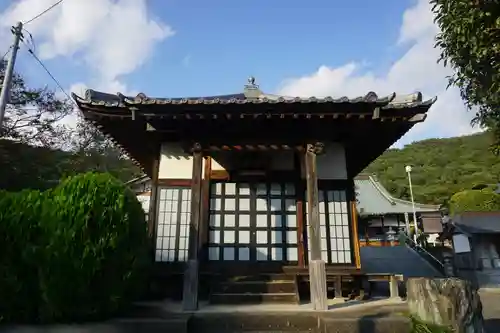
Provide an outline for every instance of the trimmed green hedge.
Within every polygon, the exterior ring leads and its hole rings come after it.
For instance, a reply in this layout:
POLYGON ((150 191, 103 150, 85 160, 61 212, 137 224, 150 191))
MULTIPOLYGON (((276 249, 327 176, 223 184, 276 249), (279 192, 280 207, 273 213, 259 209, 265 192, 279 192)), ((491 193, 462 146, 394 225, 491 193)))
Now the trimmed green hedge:
POLYGON ((496 193, 490 188, 486 188, 479 190, 466 190, 458 192, 451 197, 448 203, 449 208, 451 215, 460 214, 461 212, 472 211, 500 211, 500 195, 496 193))
POLYGON ((42 237, 39 226, 39 218, 44 210, 45 200, 44 194, 34 191, 23 191, 25 192, 14 193, 0 192, 0 322, 13 320, 24 321, 30 321, 38 317, 38 305, 40 301, 40 295, 38 287, 38 269, 41 252, 40 248, 42 237))
POLYGON ((69 178, 56 188, 46 192, 28 192, 3 194, 0 200, 0 238, 9 240, 0 244, 0 266, 5 275, 0 276, 0 316, 5 321, 28 321, 32 322, 77 321, 106 317, 121 310, 140 295, 147 284, 147 274, 151 259, 150 245, 143 210, 135 195, 119 181, 109 175, 89 173, 69 178))

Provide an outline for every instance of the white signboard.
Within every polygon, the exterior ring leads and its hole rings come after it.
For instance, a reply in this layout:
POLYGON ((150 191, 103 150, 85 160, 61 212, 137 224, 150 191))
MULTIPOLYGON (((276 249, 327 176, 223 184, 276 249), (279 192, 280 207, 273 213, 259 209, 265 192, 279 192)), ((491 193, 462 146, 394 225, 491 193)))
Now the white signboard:
POLYGON ((471 251, 469 240, 467 236, 462 234, 455 234, 457 235, 453 235, 453 245, 455 253, 467 253, 471 251))

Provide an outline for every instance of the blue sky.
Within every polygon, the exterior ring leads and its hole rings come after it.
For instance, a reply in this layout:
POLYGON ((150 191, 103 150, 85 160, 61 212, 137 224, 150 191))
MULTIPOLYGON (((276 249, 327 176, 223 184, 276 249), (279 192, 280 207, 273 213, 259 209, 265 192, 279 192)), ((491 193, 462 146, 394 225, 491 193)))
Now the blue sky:
MULTIPOLYGON (((106 0, 65 0, 62 4, 26 27, 34 36, 37 54, 66 89, 81 93, 88 87, 114 92, 131 93, 143 92, 147 95, 161 97, 198 96, 241 92, 248 76, 253 75, 264 92, 292 95, 362 95, 371 90, 381 94, 394 92, 406 94, 420 89, 428 98, 437 95, 439 99, 425 123, 417 126, 403 139, 402 143, 424 138, 452 136, 474 132, 469 125, 471 114, 466 112, 456 89, 446 90, 446 76, 450 71, 435 63, 439 52, 433 49, 433 38, 437 30, 432 21, 432 15, 426 0, 342 1, 255 1, 106 0)), ((29 19, 52 4, 56 0, 19 0, 0 3, 0 53, 5 49, 10 38, 8 27, 16 21, 29 19)), ((24 74, 33 85, 54 85, 51 80, 27 53, 23 48, 16 69, 24 74)))

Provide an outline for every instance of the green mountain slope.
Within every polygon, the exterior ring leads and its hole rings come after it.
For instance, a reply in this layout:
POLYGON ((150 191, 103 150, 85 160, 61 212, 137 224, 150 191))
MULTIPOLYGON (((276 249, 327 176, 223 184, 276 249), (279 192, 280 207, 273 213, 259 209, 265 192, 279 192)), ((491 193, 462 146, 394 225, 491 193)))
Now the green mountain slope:
POLYGON ((410 195, 407 177, 404 166, 409 165, 413 166, 412 179, 415 201, 423 203, 432 203, 441 204, 446 202, 452 194, 464 189, 469 189, 478 184, 495 184, 500 182, 500 158, 492 154, 488 149, 491 142, 490 134, 486 132, 474 135, 442 139, 430 139, 416 142, 406 146, 402 149, 391 149, 387 151, 366 168, 364 172, 376 174, 386 188, 397 197, 409 199, 410 195))

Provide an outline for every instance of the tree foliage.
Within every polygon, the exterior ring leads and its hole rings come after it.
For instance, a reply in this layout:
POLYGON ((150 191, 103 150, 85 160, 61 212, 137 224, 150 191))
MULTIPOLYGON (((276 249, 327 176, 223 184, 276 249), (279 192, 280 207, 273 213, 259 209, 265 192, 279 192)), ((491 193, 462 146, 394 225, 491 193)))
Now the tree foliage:
POLYGON ((120 155, 79 152, 65 151, 45 147, 35 146, 9 140, 0 140, 0 189, 12 191, 19 191, 23 189, 31 189, 44 190, 56 186, 62 178, 90 171, 107 172, 124 182, 142 174, 141 170, 128 159, 120 155))
MULTIPOLYGON (((18 73, 14 73, 10 93, 10 102, 7 106, 4 121, 0 130, 1 137, 14 139, 20 142, 54 148, 63 148, 68 140, 69 131, 60 121, 73 112, 73 103, 69 100, 58 97, 54 91, 47 88, 35 88, 29 87, 22 76, 18 73)), ((0 82, 3 82, 6 63, 5 61, 0 61, 0 82)))
POLYGON ((451 196, 460 191, 470 189, 481 184, 488 185, 500 183, 500 161, 497 157, 490 153, 488 149, 492 134, 488 132, 478 134, 444 139, 429 139, 410 144, 401 149, 389 149, 363 171, 376 174, 386 188, 396 197, 410 200, 410 194, 407 175, 405 171, 405 165, 413 165, 412 179, 415 202, 439 204, 446 204, 451 196))
POLYGON ((72 161, 80 166, 79 172, 91 171, 111 173, 116 177, 124 181, 129 180, 142 173, 133 163, 130 159, 92 124, 86 121, 78 114, 78 123, 73 133, 72 146, 72 161))
POLYGON ((463 212, 472 211, 470 212, 485 211, 500 211, 500 195, 494 191, 488 188, 478 190, 467 190, 461 191, 453 195, 450 199, 448 204, 448 208, 451 215, 459 214, 463 212))
MULTIPOLYGON (((10 93, 10 102, 7 107, 2 130, 0 132, 0 164, 0 188, 15 191, 23 189, 38 189, 43 190, 56 185, 61 178, 89 171, 108 172, 119 179, 125 181, 135 177, 142 172, 130 160, 92 125, 83 120, 79 112, 74 109, 74 104, 69 100, 58 96, 54 91, 47 88, 35 88, 29 87, 22 75, 15 72, 13 76, 13 82, 10 93), (69 121, 62 122, 64 118, 69 121)), ((0 80, 3 80, 5 65, 5 61, 0 61, 0 80)))
POLYGON ((448 0, 430 0, 435 15, 435 20, 441 30, 436 39, 436 46, 441 49, 440 61, 454 69, 454 75, 450 79, 449 83, 456 86, 460 89, 462 97, 470 108, 477 107, 477 113, 473 122, 492 129, 495 134, 493 138, 495 143, 493 147, 496 153, 500 152, 500 48, 500 0, 466 0, 462 1, 448 0))

